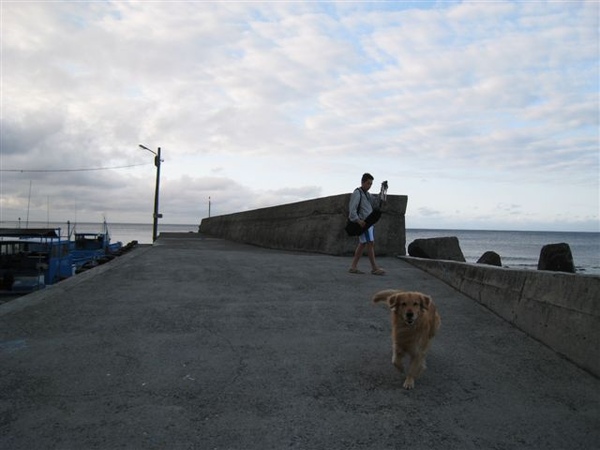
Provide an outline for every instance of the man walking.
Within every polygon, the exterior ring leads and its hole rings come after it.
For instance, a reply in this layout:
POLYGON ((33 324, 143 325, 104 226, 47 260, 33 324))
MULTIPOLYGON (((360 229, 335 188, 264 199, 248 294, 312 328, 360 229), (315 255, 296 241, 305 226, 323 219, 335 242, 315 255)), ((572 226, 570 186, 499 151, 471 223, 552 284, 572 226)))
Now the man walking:
POLYGON ((372 213, 374 209, 379 207, 382 199, 380 196, 373 197, 368 192, 372 186, 374 178, 370 173, 364 173, 361 179, 361 186, 355 189, 351 195, 349 203, 349 220, 358 224, 365 229, 363 233, 359 235, 359 241, 357 245, 349 272, 353 274, 364 274, 358 268, 358 263, 366 247, 369 261, 371 265, 371 273, 374 275, 384 275, 385 271, 377 265, 375 258, 374 243, 374 225, 367 226, 366 218, 372 213))

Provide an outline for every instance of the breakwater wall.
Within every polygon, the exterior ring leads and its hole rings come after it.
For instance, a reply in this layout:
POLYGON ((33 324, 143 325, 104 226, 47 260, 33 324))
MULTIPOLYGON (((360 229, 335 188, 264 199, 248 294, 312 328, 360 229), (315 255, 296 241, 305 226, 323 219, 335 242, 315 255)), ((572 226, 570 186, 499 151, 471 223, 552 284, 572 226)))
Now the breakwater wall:
MULTIPOLYGON (((198 232, 206 235, 274 249, 313 252, 334 255, 348 255, 354 252, 357 242, 357 237, 348 237, 344 230, 348 214, 349 193, 304 201, 202 219, 198 232)), ((376 254, 383 256, 406 255, 405 215, 407 204, 407 196, 397 195, 388 195, 381 219, 375 226, 376 254)))
POLYGON ((528 270, 518 270, 450 261, 403 257, 402 259, 436 277, 485 306, 523 331, 569 359, 573 362, 600 378, 600 276, 528 270))

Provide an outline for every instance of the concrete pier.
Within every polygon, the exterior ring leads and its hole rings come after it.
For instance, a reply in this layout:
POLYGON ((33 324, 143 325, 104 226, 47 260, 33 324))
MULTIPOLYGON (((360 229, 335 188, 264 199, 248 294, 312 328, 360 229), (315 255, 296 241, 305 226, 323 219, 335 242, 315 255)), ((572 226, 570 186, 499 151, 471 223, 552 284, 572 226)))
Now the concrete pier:
POLYGON ((141 247, 116 260, 42 291, 0 306, 0 448, 15 450, 48 449, 352 449, 499 449, 528 448, 587 450, 600 443, 600 380, 439 279, 394 256, 379 258, 388 273, 384 277, 348 274, 349 258, 316 253, 273 250, 188 233, 180 235, 161 235, 153 246, 141 247), (374 292, 388 288, 416 289, 432 296, 442 317, 442 326, 432 345, 427 369, 412 392, 401 389, 403 379, 392 365, 389 314, 385 306, 369 303, 374 292))

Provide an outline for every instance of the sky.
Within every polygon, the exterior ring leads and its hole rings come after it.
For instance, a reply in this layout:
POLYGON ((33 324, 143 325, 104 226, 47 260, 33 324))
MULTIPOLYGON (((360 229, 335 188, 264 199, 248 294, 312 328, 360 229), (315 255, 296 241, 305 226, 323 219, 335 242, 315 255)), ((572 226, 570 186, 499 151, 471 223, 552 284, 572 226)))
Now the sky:
POLYGON ((407 195, 406 228, 568 231, 600 231, 599 151, 599 3, 595 1, 398 1, 391 2, 245 1, 0 1, 0 222, 44 221, 152 223, 156 175, 153 154, 138 145, 161 151, 159 224, 196 224, 209 215, 213 216, 352 192, 365 171, 375 176, 373 192, 387 179, 390 195, 407 195))

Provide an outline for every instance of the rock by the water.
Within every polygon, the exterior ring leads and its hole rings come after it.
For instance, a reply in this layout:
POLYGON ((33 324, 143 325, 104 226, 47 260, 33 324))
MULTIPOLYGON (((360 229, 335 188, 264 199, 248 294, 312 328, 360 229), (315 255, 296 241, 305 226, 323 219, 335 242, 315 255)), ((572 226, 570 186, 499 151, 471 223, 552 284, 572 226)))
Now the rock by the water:
POLYGON ((439 238, 417 239, 410 243, 408 247, 408 252, 409 256, 431 259, 451 260, 453 261, 466 262, 464 256, 459 244, 459 241, 457 237, 437 237, 439 238))
POLYGON ((549 244, 542 247, 538 263, 538 270, 554 271, 571 273, 575 273, 575 268, 570 246, 566 243, 558 243, 556 244, 549 244))
POLYGON ((495 266, 502 267, 502 264, 500 255, 495 252, 491 251, 486 251, 479 259, 477 262, 479 264, 485 264, 495 266))

